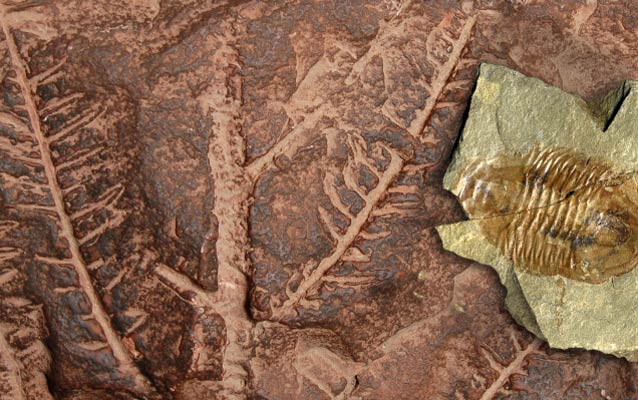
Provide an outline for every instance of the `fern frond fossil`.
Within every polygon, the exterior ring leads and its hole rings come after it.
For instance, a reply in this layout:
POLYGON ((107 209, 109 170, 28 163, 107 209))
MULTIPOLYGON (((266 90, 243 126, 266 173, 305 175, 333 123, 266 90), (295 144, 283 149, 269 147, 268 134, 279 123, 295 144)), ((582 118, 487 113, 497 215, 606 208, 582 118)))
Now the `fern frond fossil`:
MULTIPOLYGON (((359 285, 370 282, 373 276, 343 277, 327 277, 327 272, 345 258, 355 261, 364 262, 368 260, 366 256, 352 246, 355 240, 363 234, 369 237, 375 237, 365 231, 364 226, 373 216, 374 211, 378 209, 380 203, 386 195, 388 189, 400 173, 405 162, 398 152, 380 142, 375 143, 373 152, 384 156, 388 161, 387 167, 383 170, 378 167, 375 159, 365 152, 365 143, 361 137, 353 136, 349 143, 351 154, 341 172, 346 187, 358 195, 365 205, 356 213, 351 212, 349 205, 343 202, 336 188, 336 175, 327 171, 323 181, 324 190, 334 208, 349 221, 347 229, 342 233, 327 210, 320 207, 318 211, 323 223, 335 242, 335 246, 332 252, 318 263, 309 262, 301 269, 302 278, 298 287, 294 290, 286 288, 287 299, 280 306, 274 306, 272 310, 272 319, 281 320, 293 316, 295 307, 302 305, 316 308, 320 305, 307 297, 318 290, 321 281, 332 284, 359 285), (359 167, 364 168, 376 178, 376 185, 370 189, 360 186, 356 176, 359 167)), ((382 237, 388 233, 376 233, 376 237, 382 237)))
POLYGON ((428 16, 414 15, 397 18, 383 25, 367 51, 354 65, 350 74, 346 80, 346 84, 350 85, 363 78, 365 70, 372 61, 380 57, 383 68, 383 80, 387 97, 381 108, 384 115, 396 125, 404 129, 412 136, 426 142, 430 139, 424 133, 433 114, 439 108, 458 105, 454 102, 443 101, 447 91, 451 91, 456 87, 468 87, 471 81, 467 79, 454 77, 454 72, 465 67, 467 62, 462 53, 470 41, 472 32, 476 21, 476 16, 453 12, 446 15, 434 29, 424 31, 423 27, 430 22, 428 16), (398 116, 405 112, 404 99, 406 95, 405 91, 412 89, 400 87, 396 73, 404 76, 406 68, 413 69, 421 77, 418 84, 425 91, 426 97, 420 104, 415 103, 414 116, 408 121, 398 116), (406 44, 404 40, 406 32, 416 32, 409 35, 414 38, 406 44), (420 49, 419 45, 413 42, 418 40, 425 42, 425 53, 420 49), (405 46, 416 46, 419 50, 414 52, 412 48, 405 46), (426 72, 428 67, 432 72, 426 72))
MULTIPOLYGON (((43 121, 70 108, 83 95, 74 93, 66 97, 56 98, 42 106, 36 94, 38 88, 59 76, 62 65, 58 64, 33 77, 21 55, 14 33, 16 7, 1 6, 0 11, 0 23, 12 69, 12 76, 7 77, 8 82, 13 84, 24 103, 0 112, 0 123, 11 130, 14 136, 0 140, 0 151, 8 157, 24 166, 30 173, 20 176, 14 176, 9 173, 3 173, 3 184, 15 190, 8 193, 14 207, 53 219, 67 246, 67 253, 63 256, 44 254, 35 254, 36 260, 47 265, 73 269, 77 277, 78 286, 55 291, 61 295, 77 292, 87 300, 91 310, 81 318, 85 321, 92 321, 100 327, 101 339, 77 345, 81 348, 91 351, 108 348, 117 363, 117 368, 122 378, 133 381, 133 389, 141 394, 153 394, 154 390, 148 380, 139 370, 111 322, 110 318, 94 285, 89 270, 99 265, 87 262, 81 248, 99 238, 105 231, 118 225, 124 220, 124 213, 114 206, 123 189, 117 186, 106 190, 101 199, 75 212, 69 212, 69 195, 76 190, 86 190, 84 181, 73 178, 91 178, 80 172, 74 176, 74 172, 90 162, 100 163, 98 156, 105 148, 98 142, 73 154, 61 155, 53 148, 69 141, 80 141, 80 130, 88 128, 100 113, 93 110, 83 113, 56 131, 50 131, 43 121), (83 235, 78 235, 77 226, 86 218, 93 219, 83 235)), ((21 13, 30 7, 20 7, 21 13)))

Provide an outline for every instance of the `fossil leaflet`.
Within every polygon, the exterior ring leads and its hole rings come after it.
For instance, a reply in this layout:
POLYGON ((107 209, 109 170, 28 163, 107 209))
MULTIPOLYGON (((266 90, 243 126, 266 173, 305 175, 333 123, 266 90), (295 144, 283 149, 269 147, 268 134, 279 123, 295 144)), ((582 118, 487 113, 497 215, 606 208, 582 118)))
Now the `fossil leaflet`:
POLYGON ((69 92, 45 100, 38 95, 38 90, 64 80, 64 60, 33 75, 21 52, 14 32, 26 26, 26 33, 49 31, 33 29, 32 21, 26 23, 18 16, 27 10, 30 16, 39 15, 37 11, 38 3, 22 3, 12 6, 4 5, 0 7, 0 20, 6 55, 11 65, 10 73, 3 78, 23 103, 5 104, 0 112, 0 123, 5 129, 0 140, 0 151, 22 169, 23 173, 16 173, 15 169, 3 171, 0 181, 12 207, 21 212, 54 222, 59 237, 66 248, 63 252, 36 252, 34 260, 44 269, 72 270, 76 277, 76 284, 54 288, 50 294, 57 304, 64 304, 63 298, 80 299, 86 307, 78 318, 84 322, 77 324, 95 327, 87 330, 82 341, 73 345, 75 355, 81 357, 83 353, 108 353, 115 361, 115 379, 121 379, 124 387, 140 394, 153 396, 155 391, 150 382, 140 371, 111 321, 110 317, 94 284, 90 271, 100 268, 105 262, 101 259, 89 262, 82 250, 93 244, 106 232, 120 225, 125 219, 125 213, 116 205, 125 190, 120 183, 106 188, 94 199, 88 186, 98 170, 105 167, 101 157, 106 149, 104 132, 89 140, 85 136, 88 129, 100 132, 104 108, 85 106, 83 93, 69 92), (84 205, 72 211, 74 196, 79 194, 91 199, 84 205), (63 121, 56 129, 51 129, 47 121, 63 121), (69 148, 76 148, 69 155, 69 148))

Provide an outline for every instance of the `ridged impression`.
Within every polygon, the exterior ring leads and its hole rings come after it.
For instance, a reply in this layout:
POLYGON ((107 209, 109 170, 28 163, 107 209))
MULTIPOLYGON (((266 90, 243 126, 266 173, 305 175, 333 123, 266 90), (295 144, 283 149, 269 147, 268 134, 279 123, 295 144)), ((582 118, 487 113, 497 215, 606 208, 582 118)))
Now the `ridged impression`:
POLYGON ((607 164, 589 159, 568 149, 558 148, 541 149, 537 147, 528 154, 520 156, 502 154, 491 160, 474 162, 465 169, 457 184, 458 196, 469 218, 478 220, 481 231, 489 242, 493 244, 521 270, 537 275, 559 275, 575 280, 591 283, 603 283, 612 277, 627 273, 636 266, 638 251, 638 186, 635 174, 615 171, 607 164))

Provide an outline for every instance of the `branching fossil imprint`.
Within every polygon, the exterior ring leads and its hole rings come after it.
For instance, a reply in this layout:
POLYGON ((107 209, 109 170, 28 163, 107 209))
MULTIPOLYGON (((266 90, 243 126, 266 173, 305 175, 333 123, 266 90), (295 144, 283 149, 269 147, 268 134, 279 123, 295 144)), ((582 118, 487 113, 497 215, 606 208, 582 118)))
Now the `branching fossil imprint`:
MULTIPOLYGON (((201 99, 203 111, 211 113, 215 122, 209 138, 209 163, 215 186, 215 201, 210 236, 202 246, 203 255, 217 248, 219 275, 219 288, 217 292, 209 292, 175 269, 160 264, 155 272, 180 292, 188 296, 195 307, 203 314, 219 314, 224 320, 228 330, 224 350, 224 376, 219 385, 226 398, 234 399, 245 398, 250 355, 248 350, 255 326, 244 310, 250 270, 246 256, 249 247, 246 228, 249 206, 249 198, 255 183, 263 174, 274 167, 276 159, 282 155, 291 158, 312 140, 311 132, 323 117, 335 118, 334 106, 324 102, 313 109, 303 110, 303 118, 292 118, 297 124, 265 153, 250 162, 246 161, 241 129, 241 79, 238 72, 241 62, 238 52, 235 34, 218 38, 222 43, 214 57, 218 77, 201 99)), ((407 173, 406 157, 382 141, 368 143, 358 134, 349 132, 346 136, 348 158, 340 168, 325 171, 322 186, 331 206, 317 209, 323 227, 333 240, 333 249, 325 258, 306 262, 289 281, 297 284, 285 288, 285 299, 281 302, 272 302, 268 320, 287 320, 295 317, 299 307, 315 309, 321 306, 320 290, 372 284, 375 276, 361 272, 347 276, 331 275, 330 271, 341 262, 366 264, 371 257, 355 245, 356 240, 379 240, 391 233, 386 230, 371 232, 366 229, 374 219, 404 214, 409 204, 386 202, 388 194, 395 193, 406 195, 414 194, 418 188, 396 183, 401 174, 407 173), (354 211, 339 194, 343 186, 361 200, 364 206, 354 211), (358 180, 362 169, 373 176, 375 184, 364 187, 358 180), (335 222, 335 217, 348 221, 344 229, 335 222)), ((475 61, 461 56, 469 41, 476 19, 453 14, 445 18, 428 39, 429 57, 436 74, 426 88, 430 96, 411 126, 397 120, 388 100, 382 109, 387 118, 408 131, 426 146, 438 143, 423 132, 437 110, 461 107, 459 101, 445 101, 451 92, 469 85, 467 79, 454 79, 455 72, 473 65, 475 61)), ((367 53, 354 64, 345 82, 351 84, 358 79, 368 63, 376 56, 384 57, 395 30, 380 33, 367 53)), ((540 342, 520 351, 512 366, 498 369, 501 376, 486 393, 487 399, 496 396, 513 373, 522 373, 524 361, 530 352, 536 349, 540 342)), ((206 360, 207 350, 196 346, 192 360, 206 360)), ((298 91, 307 90, 303 81, 298 84, 298 91)), ((317 77, 313 67, 306 76, 317 77)), ((392 68, 394 60, 389 59, 385 68, 392 68)), ((392 84, 388 81, 385 89, 392 93, 392 84)))
POLYGON ((383 26, 377 36, 372 42, 369 49, 354 65, 345 83, 351 84, 362 75, 363 71, 376 56, 381 58, 384 72, 383 76, 385 89, 388 96, 381 109, 386 117, 426 144, 436 144, 428 134, 427 127, 436 110, 457 107, 459 102, 443 101, 447 94, 459 88, 468 88, 471 81, 465 78, 458 79, 454 77, 455 72, 476 64, 475 60, 461 55, 470 41, 476 18, 459 13, 450 13, 431 31, 424 36, 426 51, 422 59, 410 60, 419 55, 407 54, 393 42, 401 43, 401 34, 407 31, 420 32, 426 20, 416 15, 400 20, 390 22, 383 26), (390 72, 395 69, 403 71, 407 65, 423 62, 433 68, 433 74, 422 74, 421 84, 427 96, 422 108, 415 110, 415 117, 409 123, 401 119, 398 114, 403 110, 397 109, 396 103, 401 104, 404 93, 397 91, 397 83, 393 82, 390 72))
POLYGON ((535 149, 523 157, 503 155, 487 162, 478 162, 468 166, 459 181, 459 198, 470 218, 479 219, 481 229, 488 239, 513 261, 514 265, 530 273, 542 275, 558 275, 591 283, 600 283, 612 277, 626 273, 636 266, 638 249, 638 216, 637 183, 633 174, 615 172, 607 165, 590 160, 564 149, 535 149))
POLYGON ((491 368, 498 373, 498 377, 483 393, 480 400, 491 400, 495 398, 499 395, 504 395, 514 394, 513 391, 504 388, 510 378, 514 375, 526 375, 527 372, 524 366, 526 360, 530 355, 543 353, 538 349, 542 346, 542 340, 536 338, 524 348, 514 334, 511 334, 511 341, 516 352, 513 360, 508 365, 504 365, 496 360, 490 349, 482 348, 481 352, 491 368))
POLYGON ((362 138, 354 136, 350 139, 349 147, 352 152, 341 173, 347 188, 357 194, 364 201, 364 207, 355 215, 341 198, 336 187, 336 176, 331 172, 327 172, 323 181, 324 190, 334 208, 349 221, 348 228, 342 233, 331 217, 329 211, 320 207, 318 211, 323 223, 336 244, 332 253, 317 264, 310 262, 301 269, 302 279, 296 290, 286 289, 287 299, 279 306, 273 307, 272 315, 275 320, 291 316, 296 305, 318 309, 321 304, 319 300, 311 300, 318 295, 321 284, 340 285, 361 285, 374 281, 374 276, 356 275, 345 277, 330 276, 326 273, 340 261, 363 262, 369 261, 369 256, 362 253, 360 249, 351 245, 358 236, 370 240, 386 237, 390 232, 369 233, 365 231, 364 226, 371 218, 393 212, 400 213, 402 209, 387 205, 383 208, 378 206, 388 189, 402 169, 404 162, 400 155, 394 150, 381 143, 376 143, 376 153, 383 155, 389 159, 388 165, 385 170, 381 170, 375 165, 377 161, 365 153, 365 143, 362 138), (375 177, 377 184, 368 190, 359 183, 358 170, 361 166, 375 177))
MULTIPOLYGON (((283 301, 272 301, 268 319, 287 322, 295 317, 299 308, 317 309, 322 306, 321 291, 370 286, 379 278, 363 267, 374 257, 359 245, 361 241, 379 241, 391 234, 387 225, 374 223, 409 213, 413 203, 393 199, 417 195, 420 188, 403 183, 402 178, 413 171, 410 158, 384 140, 367 141, 360 133, 340 121, 338 106, 317 95, 317 104, 304 104, 298 109, 285 105, 292 128, 265 153, 248 162, 242 123, 242 61, 238 50, 242 26, 231 18, 210 59, 215 76, 199 99, 204 114, 212 120, 207 153, 214 204, 211 209, 211 231, 202 244, 202 268, 214 268, 207 263, 207 254, 214 250, 217 259, 218 291, 208 291, 184 274, 152 257, 140 257, 140 265, 152 264, 155 275, 193 305, 196 316, 191 327, 194 336, 189 376, 205 376, 215 369, 216 348, 211 346, 205 324, 216 318, 224 320, 225 334, 222 350, 222 381, 210 383, 216 394, 226 399, 246 399, 250 392, 250 362, 256 324, 247 313, 251 268, 248 256, 251 247, 248 229, 251 199, 256 182, 275 166, 278 157, 292 157, 325 132, 316 127, 326 120, 338 127, 348 152, 345 162, 323 171, 322 189, 328 201, 317 209, 319 223, 332 242, 328 254, 320 260, 308 260, 285 282, 283 301), (355 272, 340 276, 335 270, 343 262, 358 265, 355 272), (347 190, 363 206, 355 207, 341 194, 347 190), (365 174, 371 177, 364 185, 360 176, 365 174)), ((69 270, 78 278, 73 285, 56 287, 53 291, 56 296, 80 295, 91 308, 80 318, 97 329, 92 339, 78 344, 80 351, 112 357, 122 386, 140 396, 157 397, 155 389, 134 361, 138 354, 128 335, 144 326, 148 313, 135 307, 120 313, 134 322, 119 331, 112 323, 104 296, 121 282, 128 270, 123 269, 104 287, 96 287, 93 276, 110 261, 101 258, 98 251, 88 251, 105 235, 126 222, 127 214, 122 204, 127 195, 125 182, 93 187, 94 174, 109 168, 113 158, 104 155, 111 101, 86 93, 63 90, 51 98, 43 99, 37 92, 65 80, 65 61, 32 75, 16 30, 34 35, 55 36, 45 25, 38 25, 37 3, 27 2, 19 6, 3 6, 0 13, 6 55, 12 68, 3 79, 22 101, 0 108, 0 152, 27 173, 0 170, 0 182, 11 210, 40 217, 55 226, 61 251, 39 251, 30 258, 9 236, 18 223, 7 220, 0 223, 0 287, 3 293, 23 281, 22 263, 35 261, 39 267, 69 270), (48 122, 60 120, 62 127, 48 122), (73 201, 82 196, 89 201, 73 201)), ((377 111, 421 145, 435 147, 438 142, 427 129, 437 123, 437 110, 459 109, 463 105, 449 93, 468 87, 468 79, 455 75, 476 63, 466 55, 477 17, 456 12, 446 14, 423 38, 429 72, 419 71, 419 84, 428 96, 418 100, 414 111, 399 101, 403 97, 387 72, 403 70, 402 60, 411 49, 393 52, 394 39, 424 21, 424 17, 407 16, 410 2, 396 2, 396 18, 381 30, 368 51, 358 60, 353 50, 344 45, 337 57, 327 56, 307 74, 298 76, 297 97, 302 98, 329 74, 340 75, 349 86, 364 78, 364 71, 377 57, 383 61, 386 97, 377 111)), ((51 360, 42 340, 47 336, 42 306, 20 297, 14 297, 10 317, 3 315, 0 327, 0 379, 17 399, 52 399, 45 386, 51 360)), ((364 363, 347 362, 318 347, 312 348, 294 360, 299 373, 330 396, 331 389, 321 377, 323 371, 342 372, 347 384, 339 398, 348 398, 358 384, 355 374, 364 363)), ((487 351, 484 356, 500 376, 482 397, 486 399, 496 397, 512 374, 524 373, 524 359, 537 350, 540 342, 534 342, 524 349, 515 341, 516 358, 509 366, 502 367, 487 351)))
MULTIPOLYGON (((1 179, 13 207, 21 212, 37 214, 54 222, 67 247, 63 255, 53 254, 35 254, 35 261, 50 268, 72 269, 76 273, 78 285, 55 288, 56 296, 83 296, 89 305, 87 313, 79 317, 88 324, 96 324, 100 331, 89 334, 95 338, 77 344, 82 351, 93 352, 108 351, 116 361, 118 371, 122 377, 133 382, 131 389, 146 395, 154 394, 154 389, 147 378, 141 373, 114 327, 95 288, 89 271, 99 269, 103 264, 103 260, 88 261, 82 252, 83 246, 89 246, 107 231, 116 227, 124 221, 124 212, 116 207, 124 188, 120 185, 114 185, 104 190, 99 198, 74 211, 69 211, 72 197, 89 192, 88 182, 102 165, 100 158, 106 137, 96 137, 88 147, 82 141, 82 129, 100 129, 101 108, 92 108, 75 115, 84 95, 80 93, 65 93, 43 102, 36 94, 37 90, 64 78, 63 61, 36 75, 31 75, 18 47, 11 24, 17 22, 14 13, 30 12, 31 4, 12 7, 4 6, 0 7, 0 18, 6 54, 12 66, 12 72, 4 78, 23 101, 12 107, 4 105, 0 111, 0 123, 12 133, 0 137, 0 151, 22 166, 27 173, 13 175, 11 171, 2 171, 1 179), (68 121, 56 130, 49 129, 45 121, 62 117, 68 121), (66 147, 85 146, 80 150, 69 153, 66 147), (81 225, 83 233, 79 235, 77 230, 81 225)), ((38 15, 34 10, 28 15, 38 15)), ((31 31, 40 33, 36 28, 31 31)))

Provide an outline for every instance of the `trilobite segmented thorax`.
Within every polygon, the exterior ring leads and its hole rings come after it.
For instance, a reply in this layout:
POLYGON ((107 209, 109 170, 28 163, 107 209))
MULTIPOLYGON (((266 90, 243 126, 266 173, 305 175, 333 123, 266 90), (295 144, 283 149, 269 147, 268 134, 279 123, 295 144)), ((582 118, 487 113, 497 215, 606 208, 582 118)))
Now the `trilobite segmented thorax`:
POLYGON ((488 161, 475 162, 464 170, 457 184, 458 196, 469 218, 477 220, 483 234, 489 242, 497 246, 516 268, 536 275, 560 275, 571 279, 593 283, 599 283, 632 270, 638 260, 638 186, 635 174, 614 171, 604 163, 593 161, 569 150, 557 148, 541 150, 537 148, 524 156, 502 155, 488 161))

